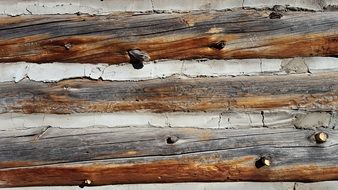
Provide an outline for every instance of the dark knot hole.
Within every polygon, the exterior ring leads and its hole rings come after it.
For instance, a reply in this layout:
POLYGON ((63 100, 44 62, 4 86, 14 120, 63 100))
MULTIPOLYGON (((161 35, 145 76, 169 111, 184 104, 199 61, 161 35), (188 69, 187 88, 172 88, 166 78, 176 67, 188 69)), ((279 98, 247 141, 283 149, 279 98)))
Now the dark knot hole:
POLYGON ((175 143, 180 139, 176 136, 171 136, 166 139, 167 144, 174 144, 175 143))

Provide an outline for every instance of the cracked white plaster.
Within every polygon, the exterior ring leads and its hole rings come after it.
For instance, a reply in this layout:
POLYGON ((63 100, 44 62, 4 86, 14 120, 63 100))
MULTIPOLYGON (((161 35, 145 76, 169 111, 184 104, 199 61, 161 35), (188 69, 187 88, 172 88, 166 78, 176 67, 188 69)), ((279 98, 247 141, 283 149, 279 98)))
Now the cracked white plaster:
MULTIPOLYGON (((263 118, 261 112, 257 111, 258 112, 188 112, 157 113, 137 112, 127 112, 105 113, 85 113, 60 115, 54 114, 28 114, 10 113, 0 114, 0 128, 3 129, 11 128, 49 126, 64 128, 80 128, 92 126, 125 127, 123 126, 158 127, 185 127, 208 128, 232 128, 239 129, 257 127, 263 127, 263 118)), ((278 126, 287 127, 293 127, 292 123, 292 119, 296 115, 304 112, 297 112, 278 110, 274 112, 270 111, 264 111, 264 126, 273 128, 278 126)))
POLYGON ((101 76, 103 71, 106 66, 106 65, 83 64, 58 63, 49 63, 45 64, 29 64, 29 68, 27 72, 27 75, 30 80, 37 81, 50 82, 54 82, 69 78, 84 77, 89 77, 93 79, 99 79, 101 76))
POLYGON ((242 6, 242 2, 237 0, 229 0, 225 1, 219 0, 171 0, 153 0, 154 4, 154 9, 157 10, 177 10, 181 11, 198 10, 212 10, 229 9, 242 6))
POLYGON ((282 70, 289 74, 295 74, 295 73, 299 74, 304 73, 308 73, 309 71, 309 69, 305 62, 305 59, 301 57, 295 57, 297 58, 284 59, 282 60, 281 67, 282 70))
POLYGON ((241 60, 226 60, 228 61, 220 60, 209 60, 201 61, 191 60, 187 60, 184 62, 184 66, 182 70, 183 74, 191 77, 204 76, 214 76, 245 75, 253 74, 262 72, 261 71, 260 66, 260 60, 258 59, 245 59, 241 60))
POLYGON ((267 110, 269 111, 264 111, 264 123, 266 127, 271 128, 281 128, 293 126, 293 123, 295 119, 295 115, 297 114, 299 115, 304 113, 301 111, 296 111, 282 110, 278 111, 274 110, 275 111, 267 110))
POLYGON ((142 69, 134 69, 132 65, 128 63, 115 65, 101 64, 87 64, 65 63, 50 63, 40 64, 20 62, 14 63, 4 63, 0 64, 0 82, 4 82, 13 81, 17 82, 27 77, 31 80, 35 81, 50 82, 55 82, 66 79, 87 77, 91 79, 99 79, 113 81, 134 81, 145 80, 175 76, 182 78, 191 78, 203 76, 208 77, 233 76, 271 74, 303 73, 306 72, 314 73, 319 72, 338 71, 338 58, 326 57, 312 57, 308 58, 282 59, 240 59, 224 60, 186 60, 182 61, 178 60, 161 60, 154 62, 147 62, 142 69))
POLYGON ((221 120, 220 124, 221 128, 237 129, 241 129, 255 127, 263 127, 262 118, 262 116, 260 112, 245 113, 246 112, 229 112, 231 113, 226 112, 221 114, 221 120))
POLYGON ((276 5, 288 5, 291 7, 295 7, 312 10, 321 11, 324 7, 337 6, 338 4, 338 0, 307 0, 309 1, 301 0, 249 0, 245 1, 235 0, 229 0, 225 1, 221 0, 105 0, 101 1, 85 0, 48 0, 50 1, 42 0, 14 0, 8 1, 2 0, 0 8, 0 14, 14 16, 25 14, 71 14, 82 13, 94 15, 107 15, 116 12, 126 12, 124 11, 142 12, 158 10, 169 11, 180 11, 203 10, 215 10, 234 9, 243 7, 258 8, 270 8, 276 5))
POLYGON ((144 64, 144 67, 141 69, 134 69, 132 65, 127 63, 119 65, 112 65, 106 68, 105 69, 101 77, 103 81, 104 80, 144 80, 158 78, 162 78, 171 76, 175 74, 180 74, 180 72, 182 65, 182 61, 161 61, 161 62, 144 64))
POLYGON ((327 127, 330 125, 331 115, 330 113, 324 112, 312 112, 304 114, 298 115, 297 115, 293 123, 296 128, 306 129, 310 129, 320 127, 327 127))
POLYGON ((305 62, 308 67, 308 68, 311 73, 315 73, 329 71, 338 71, 338 58, 328 57, 306 57, 308 58, 304 58, 305 62))
POLYGON ((0 12, 4 14, 13 16, 25 14, 74 14, 79 12, 88 14, 97 15, 105 15, 110 14, 117 11, 134 11, 138 12, 143 11, 152 11, 151 1, 149 0, 111 0, 98 1, 88 0, 59 0, 57 1, 53 0, 49 1, 41 0, 12 0, 10 1, 1 1, 0 12))
POLYGON ((190 127, 207 128, 218 128, 219 117, 219 113, 206 113, 202 112, 204 113, 173 113, 167 114, 168 118, 168 124, 172 127, 190 127))
MULTIPOLYGON (((267 0, 269 1, 263 0, 248 0, 244 2, 243 6, 246 7, 252 7, 263 8, 272 7, 275 5, 280 5, 292 7, 301 8, 311 10, 319 11, 323 10, 324 6, 328 5, 326 4, 328 3, 323 4, 323 0, 267 0)), ((336 1, 332 1, 331 4, 337 4, 338 2, 336 1)))
POLYGON ((219 113, 206 113, 202 112, 192 113, 156 113, 134 112, 119 112, 115 113, 87 113, 63 115, 51 114, 24 114, 14 113, 0 114, 0 129, 17 128, 27 128, 43 126, 50 126, 64 128, 81 128, 93 126, 122 127, 128 126, 151 127, 153 126, 158 127, 186 127, 209 128, 218 128, 218 121, 219 113))
POLYGON ((16 63, 6 63, 0 64, 0 82, 4 82, 13 81, 18 82, 26 77, 27 72, 29 64, 28 63, 18 62, 16 63))

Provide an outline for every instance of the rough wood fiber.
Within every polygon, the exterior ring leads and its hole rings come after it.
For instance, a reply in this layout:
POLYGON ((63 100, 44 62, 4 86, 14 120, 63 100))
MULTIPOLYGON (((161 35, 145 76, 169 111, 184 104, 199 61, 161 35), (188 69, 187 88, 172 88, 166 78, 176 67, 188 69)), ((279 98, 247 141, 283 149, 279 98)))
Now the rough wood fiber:
POLYGON ((324 129, 329 136, 328 142, 317 144, 314 138, 315 131, 309 130, 286 129, 214 130, 187 128, 115 128, 93 127, 84 129, 65 129, 43 127, 39 128, 2 131, 0 138, 0 187, 19 186, 52 185, 81 185, 86 180, 90 180, 92 185, 131 183, 209 181, 236 181, 240 180, 261 181, 317 181, 338 179, 337 143, 338 139, 338 131, 324 129), (258 161, 262 157, 268 158, 271 163, 270 167, 265 166, 259 167, 258 161))
POLYGON ((139 110, 157 112, 184 111, 191 111, 242 110, 246 110, 284 108, 314 110, 325 111, 336 110, 338 106, 338 72, 330 72, 332 73, 312 74, 303 74, 288 76, 256 76, 225 78, 212 78, 178 79, 173 78, 134 82, 119 82, 95 81, 80 79, 68 80, 50 84, 28 81, 24 81, 17 83, 0 83, 0 113, 12 112, 35 113, 72 113, 95 112, 134 111, 139 110))
POLYGON ((75 16, 67 15, 2 17, 0 21, 0 62, 11 62, 22 61, 42 63, 47 62, 104 63, 115 64, 130 61, 128 50, 137 49, 149 55, 150 60, 167 59, 182 59, 205 58, 223 59, 240 58, 281 58, 301 56, 338 56, 338 12, 283 12, 281 19, 269 19, 270 11, 243 11, 178 13, 170 14, 152 14, 134 15, 129 13, 105 16, 75 16))

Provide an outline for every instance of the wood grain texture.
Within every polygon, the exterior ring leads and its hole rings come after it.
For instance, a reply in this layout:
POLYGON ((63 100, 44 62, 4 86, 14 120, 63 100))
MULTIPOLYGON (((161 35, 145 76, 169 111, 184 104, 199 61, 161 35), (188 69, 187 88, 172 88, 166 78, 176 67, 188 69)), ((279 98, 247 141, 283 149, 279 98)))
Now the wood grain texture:
POLYGON ((0 83, 0 113, 12 112, 33 113, 55 113, 59 114, 93 112, 138 111, 163 112, 182 111, 193 111, 256 110, 281 108, 310 110, 317 111, 325 111, 336 110, 338 107, 338 72, 330 72, 332 73, 284 75, 276 76, 248 76, 229 78, 206 78, 184 79, 171 78, 134 82, 119 82, 97 81, 78 79, 67 80, 56 83, 44 83, 40 82, 24 81, 17 83, 0 83))
POLYGON ((102 16, 93 16, 53 15, 8 17, 4 16, 0 18, 0 62, 12 62, 23 61, 40 63, 53 62, 100 63, 116 64, 130 61, 128 50, 137 49, 149 55, 149 60, 168 59, 183 59, 204 58, 221 59, 244 58, 280 58, 305 56, 338 56, 338 12, 287 12, 277 13, 283 16, 279 19, 269 19, 270 11, 265 11, 241 10, 243 11, 178 13, 168 14, 145 14, 121 13, 116 15, 102 16))
POLYGON ((65 129, 42 127, 38 128, 2 131, 0 138, 0 187, 48 185, 81 185, 86 180, 90 180, 92 185, 118 184, 125 183, 140 183, 187 182, 196 181, 200 182, 229 181, 311 181, 334 180, 338 179, 337 143, 338 139, 338 131, 323 129, 330 137, 325 143, 317 144, 314 138, 315 131, 294 129, 243 129, 245 130, 177 128, 144 128, 134 127, 116 128, 94 127, 83 129, 65 129), (269 158, 271 165, 257 168, 256 163, 262 157, 269 158), (172 142, 167 139, 177 139, 172 142))

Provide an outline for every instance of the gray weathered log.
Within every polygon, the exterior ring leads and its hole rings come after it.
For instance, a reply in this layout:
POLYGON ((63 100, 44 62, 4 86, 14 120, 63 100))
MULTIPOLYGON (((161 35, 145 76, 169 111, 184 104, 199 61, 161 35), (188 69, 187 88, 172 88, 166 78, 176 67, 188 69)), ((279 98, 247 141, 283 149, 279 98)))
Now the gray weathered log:
POLYGON ((0 187, 19 186, 52 185, 81 185, 86 180, 90 180, 92 185, 131 183, 176 182, 205 181, 308 181, 338 180, 338 132, 330 129, 320 129, 328 134, 328 140, 323 143, 317 143, 314 136, 319 131, 292 129, 249 129, 240 130, 218 129, 170 128, 138 128, 130 127, 118 128, 92 127, 84 129, 64 129, 49 127, 42 127, 38 128, 17 129, 2 131, 0 135, 0 187), (270 166, 261 166, 260 161, 262 157, 270 161, 270 166))
POLYGON ((331 73, 290 75, 276 76, 249 76, 237 77, 181 79, 173 78, 133 82, 123 82, 95 81, 80 79, 67 80, 56 83, 44 83, 28 81, 24 81, 17 83, 0 83, 0 113, 12 112, 35 113, 56 113, 60 114, 71 113, 100 112, 131 111, 141 110, 155 112, 188 111, 206 111, 243 110, 256 110, 282 108, 327 111, 338 110, 338 72, 329 72, 331 73))

